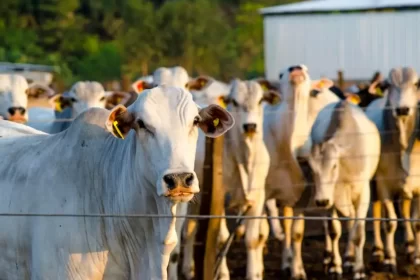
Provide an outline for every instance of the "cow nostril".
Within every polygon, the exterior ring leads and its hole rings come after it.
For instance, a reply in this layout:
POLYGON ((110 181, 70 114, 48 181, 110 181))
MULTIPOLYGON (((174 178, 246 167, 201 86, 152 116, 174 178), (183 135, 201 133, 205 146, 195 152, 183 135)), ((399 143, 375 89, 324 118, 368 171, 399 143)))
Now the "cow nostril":
POLYGON ((183 181, 184 181, 185 186, 186 186, 190 187, 193 183, 194 179, 194 175, 192 173, 188 173, 190 174, 187 174, 183 181))
POLYGON ((8 113, 12 116, 14 116, 18 110, 19 113, 20 111, 21 116, 22 115, 26 112, 26 109, 22 107, 11 107, 9 108, 8 109, 8 113))
POLYGON ((407 107, 398 107, 400 108, 396 108, 396 112, 397 116, 407 116, 409 112, 409 108, 407 107))
POLYGON ((243 130, 246 132, 255 132, 256 130, 257 125, 254 123, 247 123, 249 124, 244 124, 243 126, 243 130))
POLYGON ((164 182, 166 183, 169 190, 171 190, 175 188, 176 184, 174 176, 169 174, 170 175, 165 175, 163 178, 164 182))
POLYGON ((329 200, 327 199, 324 199, 320 200, 316 200, 316 206, 321 207, 325 207, 329 205, 329 200))

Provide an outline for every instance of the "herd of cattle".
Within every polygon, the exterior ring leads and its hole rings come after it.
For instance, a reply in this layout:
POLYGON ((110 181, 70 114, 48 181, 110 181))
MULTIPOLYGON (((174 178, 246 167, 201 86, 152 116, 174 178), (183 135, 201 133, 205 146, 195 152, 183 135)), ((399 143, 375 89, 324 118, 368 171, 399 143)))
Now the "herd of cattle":
MULTIPOLYGON (((326 242, 324 263, 331 277, 340 277, 345 269, 352 271, 354 279, 365 278, 363 251, 365 240, 365 221, 370 205, 374 218, 381 218, 383 205, 386 218, 394 218, 386 222, 385 247, 381 238, 381 221, 374 221, 374 259, 390 272, 395 274, 397 262, 394 240, 397 225, 393 199, 399 197, 403 219, 418 218, 420 208, 420 182, 417 175, 420 170, 420 145, 418 104, 419 100, 419 77, 413 68, 405 67, 392 69, 384 81, 377 74, 367 87, 343 92, 328 79, 312 80, 306 65, 295 65, 282 70, 277 81, 269 81, 262 78, 244 81, 237 79, 227 84, 207 76, 190 77, 183 67, 159 68, 154 72, 152 81, 139 80, 133 83, 131 92, 106 91, 99 82, 78 81, 66 92, 57 94, 50 88, 35 84, 29 85, 23 76, 12 74, 0 74, 0 125, 0 212, 14 214, 1 217, 0 242, 0 279, 177 279, 178 264, 186 279, 194 278, 193 251, 197 220, 173 217, 198 214, 200 202, 188 203, 199 191, 199 184, 202 180, 205 154, 205 137, 225 136, 223 167, 225 190, 231 196, 227 207, 243 211, 248 207, 247 216, 279 216, 280 210, 285 219, 281 226, 278 219, 247 219, 237 230, 238 237, 244 235, 247 253, 247 279, 263 279, 263 250, 271 228, 273 235, 283 243, 281 266, 294 279, 307 279, 301 256, 305 209, 314 206, 326 216, 358 218, 347 224, 350 233, 343 261, 338 246, 341 233, 341 222, 334 219, 324 222, 326 242), (47 94, 52 108, 28 107, 28 95, 47 94), (166 218, 126 217, 134 214, 157 214, 166 218), (315 183, 313 189, 303 165, 309 166, 315 183), (70 214, 66 217, 28 216, 34 214, 70 214), (92 214, 123 216, 119 217, 91 217, 92 214), (184 244, 182 263, 180 263, 181 237, 184 244)), ((406 253, 416 265, 420 265, 420 223, 405 221, 406 253)), ((218 241, 222 244, 230 237, 226 221, 222 219, 218 241)), ((230 279, 227 263, 223 258, 218 279, 230 279)))

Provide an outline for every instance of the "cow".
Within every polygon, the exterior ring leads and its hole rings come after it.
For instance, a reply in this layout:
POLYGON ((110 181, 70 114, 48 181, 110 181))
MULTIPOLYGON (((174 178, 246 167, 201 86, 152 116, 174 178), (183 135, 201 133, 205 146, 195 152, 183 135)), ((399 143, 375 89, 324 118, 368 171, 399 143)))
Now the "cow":
MULTIPOLYGON (((265 193, 265 180, 268 172, 270 159, 263 138, 263 102, 273 105, 280 102, 280 94, 272 89, 264 91, 259 81, 242 81, 236 78, 232 83, 231 91, 225 99, 227 110, 236 118, 236 125, 226 134, 225 139, 223 167, 224 173, 224 183, 227 192, 231 194, 230 207, 239 209, 251 206, 246 216, 260 216, 264 215, 265 193)), ((263 249, 268 236, 268 224, 266 219, 246 219, 245 224, 245 242, 247 249, 247 279, 263 279, 263 249)), ((225 241, 228 236, 220 240, 225 241)), ((227 225, 221 222, 222 227, 227 225)), ((225 279, 225 274, 220 276, 225 279)), ((227 229, 220 232, 227 232, 227 229)))
MULTIPOLYGON (((34 117, 30 118, 29 125, 37 129, 51 134, 58 133, 68 128, 72 120, 82 112, 89 108, 94 107, 105 108, 107 102, 118 97, 119 93, 117 92, 106 92, 101 84, 95 81, 78 81, 71 87, 69 91, 63 93, 55 94, 49 98, 52 109, 44 114, 38 113, 34 117), (50 119, 50 123, 44 119, 47 115, 52 116, 53 113, 55 117, 50 119)), ((46 110, 44 108, 37 110, 46 110)))
MULTIPOLYGON (((313 123, 318 113, 322 108, 330 103, 339 101, 338 97, 328 90, 334 83, 327 79, 316 81, 311 81, 307 67, 303 65, 294 65, 280 72, 280 91, 283 101, 277 105, 266 107, 264 121, 264 139, 270 155, 270 167, 266 181, 266 193, 267 199, 277 199, 279 206, 283 208, 283 216, 288 217, 293 216, 294 207, 301 204, 307 205, 303 193, 306 188, 306 181, 298 160, 308 159, 311 147, 310 132, 313 123)), ((306 279, 306 275, 301 258, 301 246, 303 238, 304 222, 301 218, 294 221, 287 219, 282 222, 285 237, 282 261, 282 269, 286 272, 290 271, 293 277, 299 279, 306 279), (293 238, 293 250, 290 246, 293 238)), ((300 217, 304 213, 297 213, 300 217)))
POLYGON ((33 83, 29 86, 27 81, 24 76, 17 74, 0 74, 0 115, 2 119, 6 119, 12 121, 22 123, 26 123, 28 119, 28 95, 31 95, 35 91, 45 88, 41 85, 37 83, 33 83))
MULTIPOLYGON (((193 95, 194 100, 199 104, 218 104, 226 108, 224 101, 226 97, 230 92, 231 84, 226 84, 209 76, 201 75, 189 81, 186 86, 193 95)), ((283 241, 284 235, 279 220, 273 218, 269 220, 272 232, 275 238, 280 241, 283 241)), ((268 214, 273 217, 280 216, 274 199, 273 199, 266 202, 266 206, 268 214)), ((196 166, 196 172, 200 172, 204 163, 204 158, 205 138, 199 138, 199 143, 203 143, 200 146, 203 151, 202 157, 197 157, 196 166)), ((255 78, 265 90, 272 90, 276 91, 277 87, 274 83, 263 78, 255 78)), ((238 227, 237 236, 239 238, 243 236, 245 228, 243 224, 238 227)), ((186 251, 190 250, 192 253, 192 248, 193 244, 192 243, 185 247, 186 251)), ((190 269, 185 268, 186 271, 190 271, 190 269)), ((199 151, 197 151, 197 155, 200 155, 199 151)), ((184 259, 186 254, 184 252, 184 259)), ((186 242, 192 242, 191 240, 186 242)))
MULTIPOLYGON (((189 80, 189 76, 187 72, 184 67, 178 66, 173 67, 160 67, 155 70, 153 74, 153 82, 147 81, 137 81, 134 83, 132 85, 133 90, 137 92, 140 96, 145 91, 141 91, 145 88, 152 88, 164 85, 169 86, 173 86, 183 88, 186 90, 186 85, 189 80)), ((168 269, 168 278, 171 280, 178 280, 178 269, 179 259, 181 248, 181 242, 178 242, 171 253, 170 261, 168 269)), ((177 207, 177 216, 184 216, 188 214, 188 204, 186 203, 180 202, 177 207)), ((177 235, 181 237, 181 236, 185 222, 185 218, 177 218, 175 228, 177 235)))
MULTIPOLYGON (((390 70, 388 78, 389 87, 384 96, 370 103, 366 109, 366 114, 376 125, 381 133, 381 155, 377 171, 372 185, 373 189, 372 199, 373 203, 372 211, 374 218, 380 218, 383 203, 387 218, 396 219, 396 214, 393 202, 393 197, 398 196, 402 199, 401 206, 402 215, 405 220, 410 218, 411 201, 413 196, 412 188, 407 179, 410 174, 410 157, 412 150, 412 144, 416 136, 417 108, 419 89, 419 80, 418 75, 412 67, 398 67, 390 70)), ((393 220, 387 221, 385 256, 381 235, 380 220, 374 220, 374 237, 373 262, 377 264, 383 264, 386 270, 395 273, 396 269, 396 255, 394 241, 395 232, 397 228, 397 222, 393 220)), ((414 234, 409 220, 406 220, 405 227, 406 255, 410 258, 414 251, 414 234)))
MULTIPOLYGON (((376 171, 379 162, 380 152, 380 136, 376 125, 370 121, 361 108, 344 100, 326 106, 320 111, 311 131, 312 146, 309 162, 314 175, 315 189, 314 199, 317 206, 328 211, 328 215, 335 219, 339 215, 359 219, 354 224, 352 220, 349 241, 345 256, 347 267, 354 275, 354 279, 364 279, 366 275, 364 271, 363 250, 366 237, 364 220, 367 216, 370 200, 370 182, 376 171)), ((342 277, 342 261, 339 250, 339 241, 341 234, 341 221, 331 219, 328 223, 328 231, 330 235, 332 247, 332 254, 328 272, 336 279, 342 277)))
POLYGON ((3 251, 0 262, 0 278, 5 279, 125 279, 167 279, 167 268, 170 253, 179 239, 175 231, 175 213, 179 202, 188 202, 199 190, 199 185, 193 169, 198 130, 202 130, 209 138, 221 136, 234 125, 234 119, 226 110, 216 105, 199 108, 185 89, 174 87, 157 87, 146 91, 129 108, 119 105, 110 111, 102 108, 91 108, 79 114, 66 131, 51 135, 41 134, 0 139, 0 158, 9 164, 0 165, 1 213, 56 214, 74 215, 69 217, 1 217, 0 238, 3 251), (130 217, 125 215, 163 214, 164 218, 130 217), (103 215, 121 215, 113 218, 85 216, 94 214, 103 215))

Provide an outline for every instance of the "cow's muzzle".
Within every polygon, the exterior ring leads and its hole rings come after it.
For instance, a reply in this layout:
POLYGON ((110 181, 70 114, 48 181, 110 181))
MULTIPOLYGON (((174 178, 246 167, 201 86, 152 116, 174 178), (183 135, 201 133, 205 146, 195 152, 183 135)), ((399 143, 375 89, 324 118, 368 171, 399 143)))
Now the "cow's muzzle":
POLYGON ((256 133, 257 129, 257 124, 255 123, 245 123, 247 124, 243 124, 243 130, 246 136, 252 136, 256 133))
POLYGON ((297 85, 303 83, 306 79, 306 77, 303 69, 299 66, 289 67, 289 80, 292 85, 297 85))
POLYGON ((174 201, 188 201, 193 198, 194 194, 198 192, 198 188, 194 188, 196 179, 194 173, 183 172, 185 173, 175 173, 167 174, 163 176, 163 180, 167 190, 165 196, 169 198, 174 201))
POLYGON ((11 121, 21 123, 26 123, 27 120, 25 116, 26 109, 22 107, 12 107, 8 108, 8 120, 11 121))
POLYGON ((404 117, 409 115, 409 113, 410 109, 411 108, 403 106, 405 107, 399 107, 395 109, 395 112, 398 117, 404 117))

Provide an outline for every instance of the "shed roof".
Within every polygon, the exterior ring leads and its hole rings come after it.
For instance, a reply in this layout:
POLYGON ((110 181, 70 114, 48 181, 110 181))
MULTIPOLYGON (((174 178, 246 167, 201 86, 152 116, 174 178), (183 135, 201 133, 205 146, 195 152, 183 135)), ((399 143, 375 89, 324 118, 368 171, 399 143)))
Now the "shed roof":
POLYGON ((391 8, 401 8, 420 7, 420 0, 315 0, 311 1, 307 1, 299 3, 290 4, 268 7, 260 9, 260 13, 264 15, 273 14, 296 13, 325 12, 338 11, 361 10, 367 10, 391 8))

